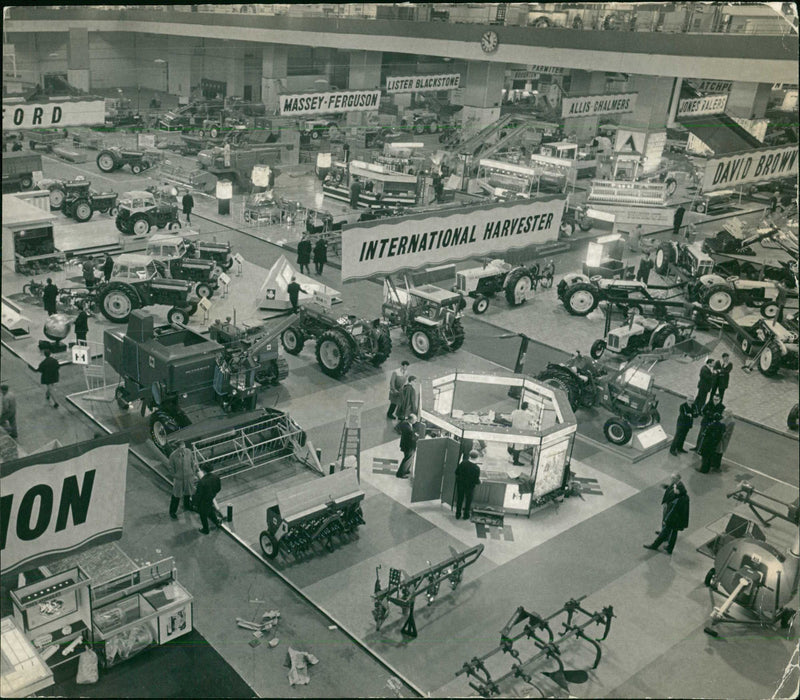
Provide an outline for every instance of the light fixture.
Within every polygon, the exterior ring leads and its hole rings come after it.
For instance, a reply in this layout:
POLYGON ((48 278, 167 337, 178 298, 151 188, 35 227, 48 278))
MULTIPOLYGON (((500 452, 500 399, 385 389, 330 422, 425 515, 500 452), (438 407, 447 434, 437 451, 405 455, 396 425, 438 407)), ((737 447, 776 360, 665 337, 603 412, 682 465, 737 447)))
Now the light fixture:
POLYGON ((163 59, 159 58, 155 59, 154 60, 155 63, 165 64, 167 61, 163 59))

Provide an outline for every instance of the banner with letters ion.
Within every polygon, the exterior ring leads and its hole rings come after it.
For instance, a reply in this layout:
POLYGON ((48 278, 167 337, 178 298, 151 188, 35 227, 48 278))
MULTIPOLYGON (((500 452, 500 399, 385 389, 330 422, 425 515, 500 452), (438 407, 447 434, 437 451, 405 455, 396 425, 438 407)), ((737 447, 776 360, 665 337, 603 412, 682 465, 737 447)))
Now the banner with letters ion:
POLYGON ((501 254, 502 252, 556 240, 558 236, 565 199, 563 195, 529 202, 519 201, 488 205, 373 222, 343 227, 342 244, 342 281, 350 281, 475 258, 501 254))
POLYGON ((345 91, 321 93, 310 93, 279 95, 280 115, 306 115, 322 113, 345 113, 345 112, 378 110, 380 103, 381 90, 374 90, 370 91, 345 91))
POLYGON ((791 145, 769 149, 760 149, 709 159, 706 163, 702 186, 704 192, 720 189, 725 189, 741 185, 798 175, 798 145, 791 145))

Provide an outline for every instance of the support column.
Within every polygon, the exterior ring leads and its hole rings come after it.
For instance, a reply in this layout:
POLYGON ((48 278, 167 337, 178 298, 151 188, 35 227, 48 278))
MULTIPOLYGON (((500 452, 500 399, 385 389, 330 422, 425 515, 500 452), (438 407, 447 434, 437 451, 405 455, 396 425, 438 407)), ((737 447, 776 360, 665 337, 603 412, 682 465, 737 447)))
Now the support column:
POLYGON ((668 118, 666 126, 669 128, 674 128, 676 124, 676 119, 678 107, 680 102, 680 98, 683 80, 682 78, 676 78, 672 94, 668 118))
POLYGON ((168 41, 168 93, 181 97, 188 102, 191 96, 191 88, 193 83, 192 66, 193 54, 197 42, 183 37, 169 36, 168 41))
POLYGON ((730 91, 725 111, 730 115, 745 119, 762 119, 765 115, 771 91, 771 83, 734 82, 730 91))
POLYGON ((665 130, 669 115, 670 103, 673 92, 674 78, 666 77, 638 76, 631 76, 629 83, 629 91, 638 93, 635 108, 633 112, 621 116, 620 125, 645 129, 653 131, 665 130))
POLYGON ((273 44, 262 47, 262 54, 261 100, 265 105, 268 112, 273 112, 279 109, 279 96, 286 86, 288 55, 288 46, 279 44, 273 44))
POLYGON ((230 54, 226 62, 226 70, 227 96, 235 96, 242 97, 244 86, 244 48, 240 45, 235 45, 230 48, 230 54))
MULTIPOLYGON (((360 51, 349 51, 349 67, 348 90, 374 90, 380 88, 381 78, 382 52, 360 51)), ((347 112, 346 117, 346 126, 360 126, 366 124, 366 112, 347 112)))
MULTIPOLYGON (((569 96, 580 96, 601 95, 605 93, 606 78, 605 72, 597 71, 572 70, 569 96)), ((579 143, 589 141, 596 135, 600 117, 591 117, 572 117, 564 119, 564 128, 565 136, 579 143)))
POLYGON ((70 28, 69 29, 69 40, 67 48, 68 70, 68 82, 74 87, 87 92, 90 90, 89 51, 88 28, 70 28))
POLYGON ((467 62, 464 84, 462 116, 462 137, 466 139, 499 119, 506 64, 471 61, 467 62))

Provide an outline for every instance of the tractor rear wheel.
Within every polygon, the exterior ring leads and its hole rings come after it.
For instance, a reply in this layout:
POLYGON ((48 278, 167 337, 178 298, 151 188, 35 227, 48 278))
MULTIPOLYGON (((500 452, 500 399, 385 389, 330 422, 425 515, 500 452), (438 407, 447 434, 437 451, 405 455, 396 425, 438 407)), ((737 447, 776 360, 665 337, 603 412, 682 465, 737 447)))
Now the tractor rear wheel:
POLYGON ((324 332, 319 338, 316 345, 316 357, 322 371, 329 376, 339 378, 345 375, 349 370, 353 360, 353 353, 348 339, 339 330, 333 329, 324 332))
POLYGON ((573 411, 578 407, 578 393, 575 388, 563 377, 552 376, 541 380, 540 381, 547 386, 561 390, 565 393, 573 411))
POLYGON ((578 283, 566 292, 563 303, 569 313, 576 316, 586 316, 597 307, 599 301, 596 288, 593 285, 585 283, 578 283))
POLYGON ((759 364, 759 370, 766 376, 773 376, 778 373, 782 362, 782 355, 780 347, 774 340, 767 343, 762 350, 758 360, 759 364))
POLYGON ((143 236, 149 233, 151 228, 151 224, 144 215, 140 214, 138 215, 134 215, 130 223, 130 228, 135 236, 143 236))
POLYGON ((100 170, 106 173, 113 172, 117 167, 117 160, 113 153, 109 151, 102 151, 98 156, 96 160, 97 165, 100 170))
POLYGON ((377 350, 370 363, 376 366, 380 366, 390 356, 392 349, 392 343, 390 334, 387 328, 381 331, 377 339, 377 350))
POLYGON ((457 350, 462 347, 465 339, 465 333, 461 319, 455 319, 453 322, 451 331, 448 335, 447 340, 448 349, 452 352, 457 350))
POLYGON ((703 297, 703 304, 710 310, 719 313, 727 313, 734 305, 734 296, 732 291, 728 286, 719 284, 713 285, 707 289, 703 297))
POLYGON ((91 204, 85 200, 81 200, 73 205, 73 216, 77 221, 82 222, 92 219, 93 211, 91 204))
POLYGON ((51 210, 61 210, 63 206, 65 197, 64 190, 57 186, 53 186, 49 191, 49 202, 51 210))
POLYGON ((511 306, 518 306, 524 303, 533 286, 533 281, 531 276, 525 268, 519 268, 510 272, 505 289, 505 294, 507 302, 511 306))
POLYGON ((302 332, 294 328, 287 328, 281 335, 281 343, 288 354, 297 355, 302 351, 306 338, 302 332))
POLYGON ((413 326, 409 332, 409 340, 411 351, 418 357, 422 359, 428 359, 437 353, 438 345, 434 332, 423 326, 413 326))
POLYGON ((101 293, 98 303, 104 316, 114 323, 126 323, 128 320, 132 311, 139 307, 139 302, 134 293, 123 288, 117 287, 112 287, 101 293))
POLYGON ((654 349, 669 349, 675 346, 678 340, 678 331, 672 324, 667 324, 655 331, 651 339, 651 347, 654 349))
POLYGON ((628 443, 632 436, 632 430, 631 426, 625 419, 618 417, 612 417, 605 422, 603 429, 604 435, 609 442, 616 445, 624 445, 628 443))
POLYGON ((668 274, 670 265, 675 262, 675 251, 671 242, 665 242, 661 244, 656 253, 655 262, 655 270, 658 274, 663 276, 668 274))

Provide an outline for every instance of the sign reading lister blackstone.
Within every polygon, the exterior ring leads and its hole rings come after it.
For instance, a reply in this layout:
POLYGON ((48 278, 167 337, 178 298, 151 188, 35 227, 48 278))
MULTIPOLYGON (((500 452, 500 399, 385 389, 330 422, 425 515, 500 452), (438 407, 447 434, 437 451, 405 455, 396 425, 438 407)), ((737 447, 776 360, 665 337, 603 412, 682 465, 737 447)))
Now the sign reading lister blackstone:
POLYGON ((634 111, 638 93, 622 93, 618 94, 571 97, 562 97, 562 117, 585 117, 626 113, 634 111))
POLYGON ((798 175, 798 145, 792 145, 770 149, 759 149, 716 158, 711 158, 707 161, 703 180, 703 192, 720 189, 725 189, 740 185, 798 175))
POLYGON ((348 112, 378 110, 380 103, 381 90, 374 90, 370 91, 346 91, 319 93, 311 93, 280 95, 280 115, 303 115, 319 113, 343 113, 348 112))
POLYGON ((456 89, 460 87, 460 74, 440 74, 436 75, 424 75, 401 77, 387 77, 386 82, 386 93, 420 92, 446 90, 456 89))
POLYGON ((693 98, 680 100, 676 117, 707 115, 716 114, 724 112, 727 102, 728 94, 722 94, 699 98, 693 98))
POLYGON ((560 227, 565 197, 554 196, 532 202, 519 201, 424 214, 343 227, 342 244, 342 281, 350 281, 486 256, 556 240, 560 227))

